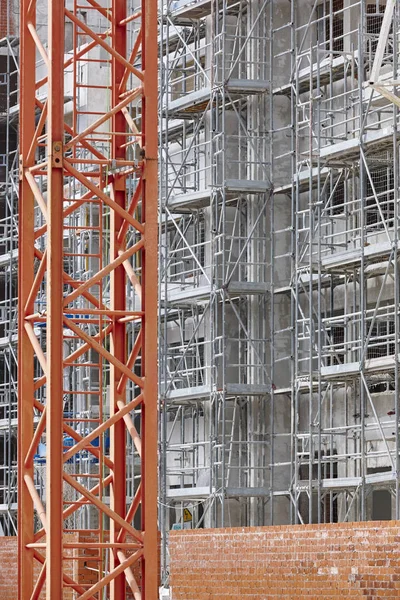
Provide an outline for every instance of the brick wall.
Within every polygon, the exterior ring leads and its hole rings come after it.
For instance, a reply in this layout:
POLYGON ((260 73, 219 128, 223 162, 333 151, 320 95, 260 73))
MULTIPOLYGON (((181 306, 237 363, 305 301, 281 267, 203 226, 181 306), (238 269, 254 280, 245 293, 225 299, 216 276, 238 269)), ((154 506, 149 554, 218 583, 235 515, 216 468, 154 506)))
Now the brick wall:
POLYGON ((17 593, 17 537, 0 537, 0 598, 3 600, 15 600, 17 593))
MULTIPOLYGON (((83 549, 79 553, 81 557, 88 557, 84 560, 79 561, 79 566, 78 579, 80 584, 87 586, 94 585, 101 578, 102 574, 101 566, 104 554, 102 558, 97 550, 83 549)), ((79 542, 90 543, 97 540, 98 535, 89 531, 81 531, 79 534, 79 542)), ((139 559, 131 568, 137 584, 141 589, 141 565, 139 559)), ((133 595, 131 590, 127 583, 126 590, 126 600, 133 600, 133 595)), ((109 541, 109 532, 105 530, 103 537, 104 542, 109 541)), ((129 543, 135 541, 128 534, 124 542, 129 543)), ((128 550, 125 550, 126 557, 132 553, 128 550)))
POLYGON ((13 13, 11 0, 0 0, 0 39, 7 35, 8 30, 10 34, 14 34, 14 28, 15 30, 13 13), (9 13, 10 19, 9 28, 7 31, 7 24, 8 12, 7 8, 9 5, 9 13))
MULTIPOLYGON (((78 573, 79 583, 86 586, 94 585, 100 579, 99 571, 99 567, 101 567, 101 560, 98 552, 88 549, 82 549, 79 554, 83 557, 88 557, 84 560, 79 561, 79 571, 78 573)), ((141 589, 141 560, 139 559, 131 568, 132 571, 139 589, 141 589)), ((97 540, 97 534, 86 531, 81 531, 79 534, 79 541, 89 543, 97 540)), ((126 590, 126 600, 133 600, 134 597, 131 589, 127 583, 126 590)), ((110 536, 108 531, 105 531, 103 537, 103 541, 108 541, 110 536)), ((128 534, 125 540, 126 543, 133 543, 134 539, 128 534)), ((127 557, 131 554, 131 550, 123 550, 127 557)))
MULTIPOLYGON (((74 560, 66 561, 65 572, 81 585, 89 587, 97 582, 102 576, 102 558, 97 550, 81 548, 78 555, 78 550, 65 549, 65 556, 73 556, 74 560)), ((0 537, 0 600, 16 600, 17 594, 17 537, 0 537)), ((97 541, 98 535, 89 531, 82 531, 65 535, 65 542, 90 542, 97 541)), ((141 588, 141 561, 139 560, 131 567, 139 588, 141 588)), ((73 600, 76 596, 71 589, 65 588, 63 600, 73 600)), ((127 585, 126 600, 133 600, 133 593, 127 585)), ((158 577, 160 577, 160 546, 158 552, 158 577)), ((41 566, 35 561, 36 576, 38 574, 41 566)), ((105 531, 104 536, 104 541, 109 540, 109 532, 105 531)), ((45 585, 39 600, 44 600, 45 594, 45 585)), ((135 541, 128 535, 125 539, 127 543, 135 541)), ((125 550, 126 556, 130 554, 130 550, 125 550)))
POLYGON ((175 531, 170 533, 171 583, 173 600, 231 600, 235 598, 257 600, 280 598, 284 600, 306 598, 310 600, 327 600, 343 598, 361 598, 368 600, 400 598, 400 521, 385 521, 323 525, 287 526, 185 531, 175 531))
MULTIPOLYGON (((17 596, 17 571, 18 567, 17 563, 18 545, 17 537, 0 537, 0 600, 16 600, 17 596)), ((66 561, 65 573, 76 579, 76 561, 66 561)), ((72 600, 75 596, 71 589, 64 589, 63 600, 72 600)), ((36 577, 39 573, 41 566, 36 560, 34 565, 36 577)), ((68 534, 66 541, 72 542, 78 539, 77 536, 68 534)), ((65 549, 65 555, 73 555, 73 550, 65 549)), ((39 599, 44 600, 45 596, 45 585, 39 599)))

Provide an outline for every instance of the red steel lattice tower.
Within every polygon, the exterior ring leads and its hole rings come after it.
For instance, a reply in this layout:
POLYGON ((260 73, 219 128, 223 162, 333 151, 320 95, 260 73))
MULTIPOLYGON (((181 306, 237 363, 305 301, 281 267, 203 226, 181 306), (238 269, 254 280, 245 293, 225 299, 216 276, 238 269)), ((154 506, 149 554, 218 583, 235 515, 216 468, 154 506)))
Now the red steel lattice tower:
POLYGON ((107 6, 94 0, 48 0, 46 28, 37 26, 37 0, 21 0, 20 114, 19 376, 19 600, 72 598, 122 600, 127 597, 155 600, 158 594, 157 483, 157 0, 144 0, 132 11, 127 0, 111 0, 107 6), (40 464, 45 466, 44 486, 38 484, 37 454, 39 445, 47 448, 40 464), (89 582, 84 569, 89 556, 94 567, 89 582), (73 41, 67 48, 67 30, 73 41))

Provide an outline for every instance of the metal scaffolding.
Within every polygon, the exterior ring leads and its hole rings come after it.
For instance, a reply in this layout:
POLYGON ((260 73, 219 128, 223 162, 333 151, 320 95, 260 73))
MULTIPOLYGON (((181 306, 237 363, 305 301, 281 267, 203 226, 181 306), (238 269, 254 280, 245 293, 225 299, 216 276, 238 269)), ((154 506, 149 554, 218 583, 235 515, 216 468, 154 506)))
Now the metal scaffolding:
POLYGON ((190 523, 195 527, 258 523, 264 519, 269 485, 267 434, 269 415, 271 343, 269 315, 271 270, 271 242, 269 213, 271 209, 270 154, 268 128, 270 69, 268 58, 270 39, 270 5, 269 1, 245 2, 218 2, 203 1, 194 3, 164 2, 160 30, 161 94, 160 136, 161 156, 160 281, 160 382, 162 407, 161 434, 161 527, 163 531, 190 523))
POLYGON ((192 3, 164 2, 160 33, 161 105, 160 339, 161 433, 161 522, 164 535, 164 570, 168 570, 167 535, 170 528, 234 525, 329 522, 399 517, 399 347, 399 191, 398 112, 399 2, 338 0, 286 3, 280 0, 225 2, 206 0, 192 3))
POLYGON ((291 128, 292 182, 279 181, 275 204, 279 203, 283 194, 291 194, 291 219, 285 224, 293 230, 291 278, 288 288, 274 291, 291 296, 291 327, 294 338, 287 361, 292 370, 291 390, 276 389, 275 394, 291 394, 291 413, 292 470, 289 490, 292 522, 322 522, 379 518, 379 503, 388 505, 384 518, 399 518, 398 476, 399 442, 398 419, 399 405, 398 382, 399 309, 398 272, 398 118, 396 106, 370 85, 377 48, 381 43, 382 55, 378 68, 379 78, 385 81, 397 79, 398 50, 397 27, 388 30, 384 43, 379 42, 385 5, 371 1, 347 2, 336 0, 315 4, 309 15, 293 12, 289 49, 291 79, 274 90, 277 97, 285 96, 292 107, 287 125, 291 128))
MULTIPOLYGON (((163 0, 159 7, 159 137, 160 159, 159 286, 160 489, 159 493, 163 583, 168 581, 168 531, 174 528, 324 522, 400 518, 399 281, 399 56, 400 0, 305 0, 294 2, 283 0, 163 0)), ((65 310, 63 415, 67 428, 63 438, 68 486, 60 484, 65 503, 79 501, 82 486, 95 488, 101 476, 107 479, 113 455, 126 467, 127 497, 138 499, 139 451, 131 436, 123 450, 111 436, 91 434, 109 414, 111 387, 121 391, 110 366, 110 328, 120 310, 131 311, 125 349, 120 336, 114 355, 130 369, 127 399, 135 403, 144 360, 138 349, 138 325, 135 319, 146 260, 132 249, 141 242, 145 208, 140 199, 145 179, 120 160, 141 162, 148 149, 141 146, 143 104, 125 94, 116 99, 108 48, 120 54, 108 25, 110 12, 92 0, 73 1, 65 23, 65 87, 62 102, 66 121, 63 244, 64 291, 73 304, 65 310), (129 213, 117 213, 130 225, 127 245, 112 277, 102 269, 115 264, 115 221, 111 217, 121 190, 114 185, 119 176, 125 179, 129 213), (122 103, 110 127, 104 120, 95 131, 90 126, 122 103), (122 120, 130 136, 117 148, 114 142, 122 120), (99 441, 99 448, 75 444, 88 435, 99 441), (83 352, 88 336, 103 343, 83 352), (70 482, 79 474, 79 492, 70 482), (83 296, 72 290, 84 284, 83 296)), ((28 58, 37 79, 36 99, 31 95, 29 128, 37 147, 34 165, 32 145, 26 146, 26 188, 34 194, 35 263, 26 251, 23 255, 35 287, 35 308, 23 334, 29 351, 36 350, 33 431, 41 432, 43 407, 52 399, 43 388, 51 336, 45 318, 49 294, 44 281, 49 176, 45 163, 48 128, 42 131, 49 97, 46 39, 30 28, 28 58), (35 43, 40 59, 34 70, 35 43)), ((9 146, 1 180, 2 221, 6 233, 0 268, 5 285, 1 362, 4 356, 4 411, 0 439, 6 455, 0 483, 3 531, 13 532, 13 447, 15 404, 13 333, 16 295, 12 261, 16 253, 16 153, 9 146)), ((35 489, 42 503, 49 488, 48 439, 34 433, 35 454, 27 443, 31 484, 23 487, 29 516, 35 489)), ((69 529, 106 529, 93 504, 67 509, 69 529)), ((140 19, 134 12, 127 28, 129 62, 141 72, 140 19)), ((10 38, 1 43, 9 56, 2 85, 12 85, 18 63, 18 48, 10 38)), ((9 93, 1 124, 11 141, 18 109, 9 93)), ((130 432, 142 431, 141 410, 131 414, 130 432)), ((33 393, 23 396, 31 413, 33 393)), ((156 279, 152 276, 151 296, 154 301, 156 279)), ((32 303, 32 293, 26 288, 24 298, 32 303)), ((36 533, 44 531, 36 515, 36 533)))

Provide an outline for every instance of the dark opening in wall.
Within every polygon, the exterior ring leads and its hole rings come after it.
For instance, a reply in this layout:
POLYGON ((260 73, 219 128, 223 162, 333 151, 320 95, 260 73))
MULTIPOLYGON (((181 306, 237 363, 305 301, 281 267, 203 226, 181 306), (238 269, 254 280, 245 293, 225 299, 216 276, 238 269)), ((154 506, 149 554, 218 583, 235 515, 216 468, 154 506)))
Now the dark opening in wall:
MULTIPOLYGON (((365 202, 366 226, 374 226, 373 229, 383 229, 386 222, 387 227, 393 227, 394 209, 394 173, 393 166, 389 164, 382 164, 382 166, 375 166, 370 169, 370 177, 366 174, 366 200, 365 202)), ((385 162, 389 159, 386 157, 381 160, 385 162)))
POLYGON ((393 355, 395 351, 394 332, 395 334, 395 325, 394 321, 384 320, 386 321, 378 321, 373 325, 368 347, 367 352, 367 358, 371 359, 376 358, 393 355))
POLYGON ((331 207, 332 211, 331 211, 333 215, 343 214, 345 211, 345 205, 344 207, 345 199, 345 182, 341 182, 333 187, 333 194, 331 200, 331 207))
POLYGON ((17 71, 13 59, 5 55, 0 55, 0 113, 6 113, 7 109, 17 104, 17 94, 15 93, 17 89, 17 71))
MULTIPOLYGON (((366 49, 367 58, 372 63, 376 51, 386 6, 387 5, 376 2, 366 4, 366 21, 365 25, 366 35, 366 49)), ((384 63, 392 62, 393 41, 391 39, 393 31, 392 26, 390 29, 388 41, 387 41, 384 53, 384 63)))
POLYGON ((345 342, 345 329, 344 325, 334 325, 336 326, 331 326, 329 331, 330 343, 332 355, 328 357, 327 362, 328 366, 342 364, 345 362, 344 342, 345 342))
MULTIPOLYGON (((319 468, 319 452, 315 450, 312 466, 312 480, 317 482, 320 467, 321 473, 321 479, 338 479, 338 462, 336 456, 338 451, 322 450, 320 455, 321 457, 319 468)), ((337 494, 328 491, 323 493, 321 500, 321 522, 326 523, 333 523, 338 522, 338 509, 337 494)), ((310 520, 308 496, 300 499, 300 510, 302 517, 304 523, 318 523, 318 495, 316 489, 312 495, 312 516, 310 520)), ((299 470, 300 479, 306 482, 309 478, 309 464, 302 464, 299 470)))
MULTIPOLYGON (((390 491, 386 489, 373 489, 371 496, 371 520, 377 521, 388 520, 392 520, 392 499, 390 491)), ((367 474, 371 474, 387 472, 391 472, 391 467, 376 467, 367 469, 367 474)))
POLYGON ((317 16, 318 20, 317 37, 319 47, 328 51, 339 52, 343 52, 344 46, 344 29, 343 12, 337 12, 339 11, 343 11, 343 0, 326 0, 317 6, 317 16))

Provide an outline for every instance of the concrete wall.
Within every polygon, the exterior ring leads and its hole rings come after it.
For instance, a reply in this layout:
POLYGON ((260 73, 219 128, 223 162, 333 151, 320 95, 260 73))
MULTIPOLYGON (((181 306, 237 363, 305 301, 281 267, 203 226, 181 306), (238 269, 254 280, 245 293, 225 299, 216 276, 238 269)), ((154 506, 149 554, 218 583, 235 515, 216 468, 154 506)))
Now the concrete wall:
POLYGON ((400 555, 398 551, 400 539, 400 521, 378 521, 322 525, 262 527, 171 532, 170 540, 172 600, 230 600, 234 598, 261 600, 276 598, 295 600, 302 598, 313 600, 329 600, 338 598, 394 599, 400 597, 400 555))

